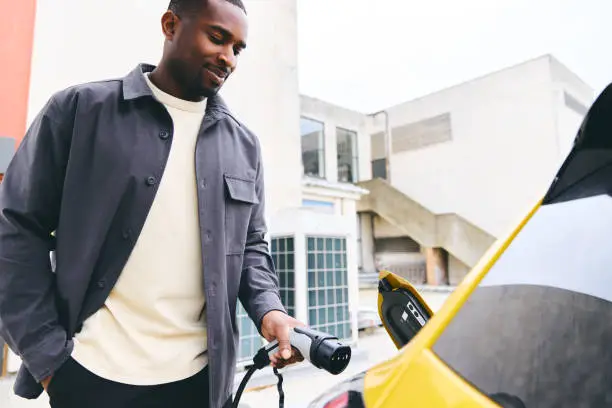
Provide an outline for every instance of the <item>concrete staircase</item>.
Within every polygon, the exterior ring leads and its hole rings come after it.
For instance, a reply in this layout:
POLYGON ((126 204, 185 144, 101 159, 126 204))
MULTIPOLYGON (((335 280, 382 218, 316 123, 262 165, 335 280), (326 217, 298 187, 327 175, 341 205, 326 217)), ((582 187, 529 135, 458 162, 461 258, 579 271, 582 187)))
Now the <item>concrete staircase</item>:
POLYGON ((365 195, 357 203, 357 212, 371 212, 375 213, 404 232, 422 246, 433 248, 442 248, 469 267, 473 267, 480 259, 483 254, 494 242, 495 238, 483 230, 456 214, 435 214, 397 189, 390 185, 386 180, 378 178, 358 183, 359 186, 369 190, 369 194, 365 195))

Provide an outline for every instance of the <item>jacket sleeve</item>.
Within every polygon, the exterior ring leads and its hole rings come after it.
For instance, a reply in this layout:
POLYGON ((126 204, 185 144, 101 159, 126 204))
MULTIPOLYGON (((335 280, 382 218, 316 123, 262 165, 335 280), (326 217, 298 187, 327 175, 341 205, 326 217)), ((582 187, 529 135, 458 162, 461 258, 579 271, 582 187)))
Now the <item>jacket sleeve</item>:
POLYGON ((286 311, 281 301, 278 279, 266 239, 267 228, 265 218, 265 199, 263 170, 259 145, 257 145, 258 151, 258 166, 255 183, 256 194, 258 203, 253 205, 251 216, 248 228, 244 257, 242 276, 239 292, 240 299, 247 313, 261 333, 261 325, 264 315, 273 310, 286 311))
POLYGON ((56 306, 55 275, 51 269, 50 256, 52 233, 57 228, 64 175, 68 159, 69 141, 71 134, 70 115, 62 114, 54 96, 46 105, 33 121, 10 163, 0 187, 0 334, 9 346, 20 358, 32 376, 39 382, 50 375, 71 355, 72 345, 64 328, 60 325, 56 306))

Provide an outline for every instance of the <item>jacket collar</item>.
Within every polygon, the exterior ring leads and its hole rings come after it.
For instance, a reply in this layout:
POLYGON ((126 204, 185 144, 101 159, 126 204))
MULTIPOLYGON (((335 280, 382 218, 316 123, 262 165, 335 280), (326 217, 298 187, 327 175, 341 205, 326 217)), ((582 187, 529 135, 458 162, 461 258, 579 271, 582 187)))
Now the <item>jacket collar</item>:
MULTIPOLYGON (((131 72, 122 79, 123 91, 123 98, 126 100, 131 100, 143 97, 152 97, 154 96, 144 77, 145 73, 151 72, 155 69, 154 65, 143 63, 136 66, 131 72)), ((211 113, 218 112, 227 114, 239 123, 235 117, 231 112, 223 99, 220 95, 217 94, 207 98, 207 114, 210 110, 211 113)))

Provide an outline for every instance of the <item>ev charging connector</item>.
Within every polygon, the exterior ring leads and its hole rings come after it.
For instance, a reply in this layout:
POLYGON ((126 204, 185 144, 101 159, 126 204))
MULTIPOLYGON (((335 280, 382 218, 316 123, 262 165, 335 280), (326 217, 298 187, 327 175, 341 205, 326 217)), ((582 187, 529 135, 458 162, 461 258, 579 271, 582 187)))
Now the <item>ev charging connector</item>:
MULTIPOLYGON (((351 357, 351 350, 350 346, 341 343, 338 338, 329 334, 311 329, 307 327, 295 327, 290 332, 290 340, 291 346, 299 351, 303 357, 316 367, 325 370, 333 375, 337 375, 343 372, 349 364, 351 357)), ((232 407, 237 408, 242 394, 247 383, 255 370, 263 368, 270 364, 270 356, 276 353, 278 348, 278 341, 274 340, 259 350, 253 359, 254 364, 248 371, 244 377, 238 389, 232 407)), ((282 390, 282 376, 274 367, 274 373, 279 379, 278 385, 279 397, 279 407, 283 408, 284 404, 284 394, 282 390)))

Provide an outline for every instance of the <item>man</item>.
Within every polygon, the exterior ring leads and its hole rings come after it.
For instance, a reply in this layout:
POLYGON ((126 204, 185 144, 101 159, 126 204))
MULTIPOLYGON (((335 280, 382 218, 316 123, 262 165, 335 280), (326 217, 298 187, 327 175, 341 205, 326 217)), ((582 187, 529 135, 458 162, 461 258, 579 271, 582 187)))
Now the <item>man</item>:
POLYGON ((0 319, 2 336, 23 361, 15 386, 17 395, 36 399, 45 388, 53 407, 223 407, 231 400, 237 345, 236 309, 238 298, 266 340, 279 339, 281 351, 271 359, 278 367, 304 359, 288 345, 289 328, 302 324, 286 314, 280 299, 277 279, 265 239, 263 169, 258 139, 234 117, 217 93, 236 66, 238 55, 246 47, 247 29, 246 12, 241 0, 172 0, 160 23, 166 40, 159 66, 140 65, 124 78, 78 85, 56 93, 34 120, 5 174, 0 196, 0 319), (54 269, 50 261, 50 250, 55 252, 54 269))

